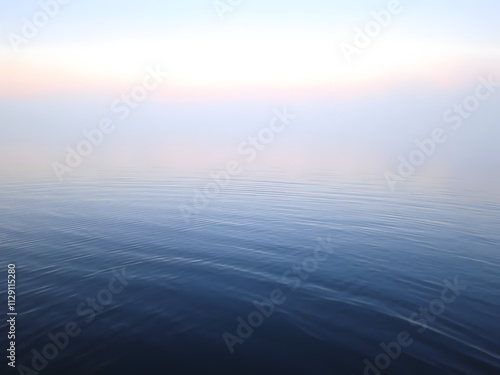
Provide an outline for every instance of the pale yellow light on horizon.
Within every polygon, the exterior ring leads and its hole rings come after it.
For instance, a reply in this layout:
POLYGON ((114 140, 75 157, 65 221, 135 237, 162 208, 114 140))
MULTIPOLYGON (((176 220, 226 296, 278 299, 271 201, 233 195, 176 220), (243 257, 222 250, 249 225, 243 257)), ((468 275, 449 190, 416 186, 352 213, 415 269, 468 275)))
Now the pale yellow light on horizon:
POLYGON ((334 36, 316 33, 241 33, 232 35, 224 34, 186 35, 144 40, 139 38, 113 43, 97 43, 89 45, 40 47, 28 49, 14 57, 4 51, 0 53, 3 68, 0 94, 15 93, 28 95, 52 90, 80 92, 95 89, 112 89, 141 80, 145 67, 160 65, 171 73, 168 82, 168 93, 177 92, 182 93, 232 91, 259 89, 281 91, 300 90, 336 93, 350 92, 360 87, 384 86, 405 78, 426 80, 439 88, 443 86, 458 86, 466 80, 463 70, 473 62, 488 69, 499 71, 500 49, 481 47, 468 48, 457 44, 443 44, 384 35, 377 38, 348 64, 338 45, 340 41, 334 36))

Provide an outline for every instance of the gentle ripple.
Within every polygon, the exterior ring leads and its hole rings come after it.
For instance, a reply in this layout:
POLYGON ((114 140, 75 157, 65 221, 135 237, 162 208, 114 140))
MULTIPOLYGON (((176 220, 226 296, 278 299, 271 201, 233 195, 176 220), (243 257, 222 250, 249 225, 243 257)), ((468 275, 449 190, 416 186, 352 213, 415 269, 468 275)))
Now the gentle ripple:
POLYGON ((82 331, 41 374, 260 374, 363 374, 365 357, 372 361, 382 350, 379 344, 394 341, 402 330, 410 332, 413 342, 382 374, 500 374, 498 313, 500 305, 499 197, 460 190, 458 181, 443 181, 427 187, 407 185, 402 192, 391 193, 383 181, 367 176, 349 182, 324 173, 297 179, 269 172, 236 179, 187 225, 177 207, 191 202, 194 188, 202 189, 208 179, 167 175, 154 176, 131 173, 98 178, 84 177, 70 179, 64 183, 29 178, 7 179, 1 184, 0 263, 4 271, 10 262, 17 265, 18 359, 30 366, 32 348, 40 351, 49 341, 47 333, 60 331, 69 320, 77 322, 82 331), (251 302, 268 297, 273 289, 282 288, 287 299, 231 356, 221 335, 226 331, 236 335, 237 317, 245 317, 256 308, 251 302), (469 286, 422 334, 408 321, 411 315, 441 296, 444 280, 457 278, 469 286), (122 292, 113 296, 113 302, 89 324, 77 312, 77 306, 107 287, 115 272, 125 267, 130 279, 122 292), (283 282, 283 273, 313 254, 318 238, 332 237, 333 254, 293 290, 283 282))

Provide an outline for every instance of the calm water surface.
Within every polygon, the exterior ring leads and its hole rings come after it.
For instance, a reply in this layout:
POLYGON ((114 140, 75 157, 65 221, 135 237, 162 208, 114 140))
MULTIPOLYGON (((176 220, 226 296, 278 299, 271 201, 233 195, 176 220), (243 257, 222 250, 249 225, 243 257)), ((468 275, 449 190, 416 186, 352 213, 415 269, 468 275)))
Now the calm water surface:
MULTIPOLYGON (((0 265, 6 277, 7 263, 17 264, 17 360, 32 369, 33 349, 41 353, 51 341, 48 334, 62 332, 68 322, 75 322, 79 331, 40 374, 364 374, 377 374, 376 369, 364 370, 367 362, 385 365, 381 343, 393 343, 403 331, 411 342, 380 374, 500 374, 500 268, 500 198, 490 193, 467 191, 456 180, 404 187, 392 194, 383 180, 367 177, 348 181, 323 174, 291 179, 276 173, 263 173, 237 179, 187 224, 179 212, 179 204, 191 204, 195 188, 202 189, 209 179, 173 176, 130 174, 70 178, 62 184, 49 179, 7 178, 0 185, 0 265), (284 296, 250 336, 234 344, 232 355, 222 335, 226 332, 237 337, 238 324, 258 308, 252 302, 265 300, 278 288, 284 296), (319 240, 330 238, 329 255, 316 263, 310 261, 319 240), (459 285, 460 291, 443 293, 446 280, 459 285), (122 284, 115 277, 124 273, 125 280, 122 284), (430 308, 426 319, 422 313, 430 308)), ((1 325, 3 341, 8 327, 4 319, 1 325)), ((6 291, 2 288, 2 301, 6 302, 6 291)))

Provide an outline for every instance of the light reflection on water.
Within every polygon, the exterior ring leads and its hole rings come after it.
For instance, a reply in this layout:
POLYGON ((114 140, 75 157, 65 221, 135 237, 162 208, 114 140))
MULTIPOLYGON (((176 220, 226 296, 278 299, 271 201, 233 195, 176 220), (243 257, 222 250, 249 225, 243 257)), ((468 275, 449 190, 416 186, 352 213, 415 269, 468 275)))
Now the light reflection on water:
POLYGON ((299 179, 275 173, 257 173, 235 180, 187 225, 180 214, 178 205, 191 203, 194 188, 203 187, 207 180, 195 177, 130 174, 72 178, 61 184, 52 180, 6 179, 1 183, 0 262, 4 271, 9 262, 18 265, 18 360, 31 360, 31 349, 45 346, 48 332, 60 330, 68 321, 77 321, 83 332, 42 372, 48 374, 193 373, 263 374, 268 373, 307 374, 363 374, 364 358, 372 359, 381 352, 380 343, 393 341, 401 331, 410 331, 414 340, 383 374, 500 374, 498 310, 500 306, 499 199, 494 196, 460 190, 458 181, 445 181, 425 187, 408 185, 392 194, 383 180, 366 177, 345 181, 324 173, 299 179), (225 331, 236 334, 237 316, 247 317, 255 308, 252 302, 267 297, 275 288, 282 288, 287 299, 243 344, 235 346, 235 354, 230 355, 222 336, 225 331), (410 315, 440 296, 444 280, 457 277, 469 286, 421 335, 408 321, 410 315), (134 278, 90 324, 77 314, 77 306, 107 286, 114 270, 124 268, 134 278), (333 253, 293 291, 283 283, 283 273, 313 254, 317 238, 332 237, 333 253))

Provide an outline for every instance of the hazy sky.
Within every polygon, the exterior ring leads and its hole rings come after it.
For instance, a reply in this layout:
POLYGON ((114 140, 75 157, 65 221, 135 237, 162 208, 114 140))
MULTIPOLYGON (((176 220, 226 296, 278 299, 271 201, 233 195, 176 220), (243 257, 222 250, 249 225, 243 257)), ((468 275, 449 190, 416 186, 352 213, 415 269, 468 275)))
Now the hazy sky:
POLYGON ((446 129, 448 138, 419 169, 419 173, 499 177, 500 153, 498 149, 500 87, 454 130, 442 117, 456 103, 461 103, 477 89, 478 78, 491 76, 500 81, 500 3, 492 0, 460 1, 400 1, 402 10, 348 63, 340 47, 341 42, 353 44, 357 28, 363 29, 373 18, 372 12, 386 10, 390 1, 244 0, 220 18, 212 0, 164 1, 73 0, 62 6, 49 21, 15 51, 12 44, 13 33, 22 38, 25 19, 32 22, 41 8, 37 1, 16 2, 0 0, 0 172, 26 167, 52 172, 52 161, 64 161, 67 147, 74 147, 83 139, 82 130, 97 128, 102 118, 112 118, 116 128, 77 168, 128 166, 158 166, 207 168, 222 164, 238 155, 238 145, 270 123, 274 108, 286 108, 298 117, 268 145, 250 166, 255 168, 280 167, 303 169, 325 168, 341 172, 365 171, 379 173, 397 169, 399 155, 406 156, 415 149, 415 139, 427 138, 437 126, 446 129), (141 83, 146 75, 148 66, 168 70, 171 74, 122 120, 111 109, 112 103, 141 83))

